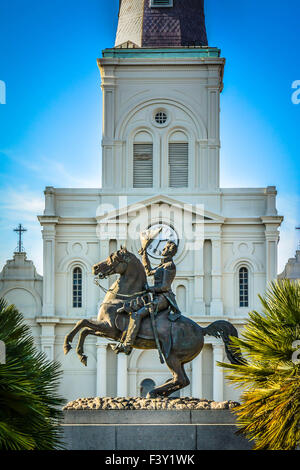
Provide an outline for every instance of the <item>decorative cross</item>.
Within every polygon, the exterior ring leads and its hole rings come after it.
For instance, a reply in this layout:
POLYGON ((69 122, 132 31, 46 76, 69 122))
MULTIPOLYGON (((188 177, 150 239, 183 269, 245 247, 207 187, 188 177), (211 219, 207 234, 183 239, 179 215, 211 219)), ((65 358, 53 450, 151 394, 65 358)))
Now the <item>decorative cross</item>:
POLYGON ((18 243, 17 252, 22 253, 23 248, 22 241, 22 234, 25 232, 27 232, 27 228, 26 230, 22 225, 23 224, 19 224, 18 228, 14 229, 14 233, 15 232, 19 234, 19 239, 18 243))

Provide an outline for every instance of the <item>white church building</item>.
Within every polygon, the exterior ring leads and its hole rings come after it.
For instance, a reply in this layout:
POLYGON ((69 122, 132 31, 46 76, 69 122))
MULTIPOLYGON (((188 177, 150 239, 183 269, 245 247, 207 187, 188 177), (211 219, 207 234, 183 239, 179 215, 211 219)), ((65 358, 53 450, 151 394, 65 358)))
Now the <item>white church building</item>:
MULTIPOLYGON (((60 392, 68 401, 80 397, 107 396, 141 396, 150 384, 161 385, 171 376, 169 370, 159 362, 157 351, 134 350, 130 356, 116 355, 110 347, 111 341, 88 337, 85 344, 89 364, 84 368, 75 353, 77 337, 73 341, 74 349, 65 357, 63 351, 63 339, 80 318, 95 318, 104 295, 93 279, 92 266, 123 245, 138 256, 140 245, 139 232, 155 225, 164 225, 178 241, 178 251, 174 261, 178 270, 173 289, 182 312, 204 327, 221 318, 230 321, 241 332, 250 310, 260 308, 258 294, 264 293, 268 282, 277 277, 277 248, 282 217, 276 211, 276 187, 231 189, 220 188, 220 97, 222 92, 225 61, 218 48, 207 46, 203 0, 121 0, 120 4, 119 23, 114 47, 104 50, 98 62, 102 81, 103 106, 102 165, 102 187, 93 189, 59 188, 47 187, 45 191, 45 211, 38 218, 42 228, 44 265, 43 278, 37 274, 32 262, 27 260, 25 252, 18 252, 7 262, 0 276, 0 294, 20 309, 31 326, 37 345, 49 358, 60 362, 63 372, 60 392)), ((191 383, 180 395, 218 400, 238 399, 239 393, 228 384, 223 371, 215 362, 224 360, 223 343, 207 336, 204 350, 186 369, 191 383)), ((101 282, 106 289, 115 281, 113 277, 101 282)), ((151 252, 153 264, 157 263, 159 252, 151 252)))

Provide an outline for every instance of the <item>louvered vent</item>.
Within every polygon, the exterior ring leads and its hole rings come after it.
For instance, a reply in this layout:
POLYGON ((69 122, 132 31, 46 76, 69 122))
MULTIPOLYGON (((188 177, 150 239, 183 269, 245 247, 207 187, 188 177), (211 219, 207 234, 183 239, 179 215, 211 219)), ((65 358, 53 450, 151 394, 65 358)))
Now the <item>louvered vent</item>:
POLYGON ((151 0, 150 5, 152 7, 172 7, 173 5, 173 0, 151 0))
POLYGON ((174 188, 179 188, 188 187, 188 143, 169 143, 169 187, 174 188))
POLYGON ((149 188, 153 187, 153 144, 134 144, 133 184, 133 188, 149 188))

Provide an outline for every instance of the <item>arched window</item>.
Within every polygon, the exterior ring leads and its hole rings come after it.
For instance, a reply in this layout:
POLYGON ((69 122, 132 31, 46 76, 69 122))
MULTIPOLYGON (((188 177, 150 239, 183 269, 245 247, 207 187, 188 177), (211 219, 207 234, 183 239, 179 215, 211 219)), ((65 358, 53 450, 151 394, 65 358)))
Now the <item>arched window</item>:
POLYGON ((152 138, 150 134, 146 132, 139 132, 135 137, 133 147, 133 188, 153 188, 153 147, 152 138))
POLYGON ((145 379, 141 382, 140 389, 140 393, 141 397, 146 397, 146 396, 155 386, 155 382, 151 379, 145 379))
POLYGON ((239 271, 239 303, 240 307, 249 307, 249 272, 247 268, 246 267, 242 267, 239 271))
POLYGON ((168 153, 169 153, 168 159, 169 175, 169 188, 181 188, 188 187, 189 177, 189 146, 186 135, 182 131, 177 131, 170 137, 168 153))
POLYGON ((73 308, 82 308, 82 269, 78 267, 75 267, 73 271, 73 308))

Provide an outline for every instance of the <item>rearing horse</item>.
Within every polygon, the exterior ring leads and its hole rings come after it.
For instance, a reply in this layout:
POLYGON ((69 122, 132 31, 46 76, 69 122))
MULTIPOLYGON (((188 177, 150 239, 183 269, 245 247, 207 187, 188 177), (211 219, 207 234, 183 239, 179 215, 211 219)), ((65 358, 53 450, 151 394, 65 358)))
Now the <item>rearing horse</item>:
MULTIPOLYGON (((113 274, 120 274, 119 278, 106 293, 104 300, 99 310, 97 321, 85 319, 79 321, 71 332, 65 337, 64 346, 65 355, 72 349, 70 344, 77 333, 81 330, 77 348, 77 353, 82 363, 87 366, 87 357, 84 353, 83 347, 85 339, 88 335, 109 338, 116 341, 120 341, 128 319, 127 314, 118 314, 117 310, 123 305, 124 301, 132 300, 146 293, 147 280, 144 267, 137 257, 124 247, 112 254, 105 260, 93 266, 93 274, 103 279, 113 274)), ((168 311, 159 312, 156 318, 157 329, 167 365, 174 377, 162 385, 154 388, 147 396, 152 397, 166 397, 174 392, 187 386, 190 383, 183 366, 194 359, 203 349, 205 335, 211 335, 218 338, 222 338, 227 356, 231 363, 239 364, 244 362, 239 352, 230 348, 230 336, 237 337, 237 330, 232 324, 226 321, 216 321, 204 329, 189 318, 182 316, 175 322, 171 322, 168 318, 168 311)), ((156 345, 150 318, 144 318, 140 330, 133 346, 138 349, 156 349, 156 345)))

